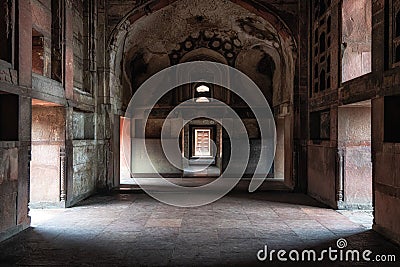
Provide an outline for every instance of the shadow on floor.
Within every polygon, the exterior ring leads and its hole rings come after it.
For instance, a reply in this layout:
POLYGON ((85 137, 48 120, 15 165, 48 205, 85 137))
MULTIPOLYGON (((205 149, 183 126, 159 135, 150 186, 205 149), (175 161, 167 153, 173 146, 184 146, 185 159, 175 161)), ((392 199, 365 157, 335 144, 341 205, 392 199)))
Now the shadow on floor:
POLYGON ((244 194, 232 193, 220 200, 206 206, 191 209, 172 207, 158 202, 143 194, 120 194, 98 195, 85 200, 81 205, 65 210, 33 210, 33 227, 0 245, 0 266, 296 266, 300 265, 323 266, 397 266, 400 258, 400 248, 374 232, 350 220, 336 211, 316 206, 313 200, 306 196, 298 194, 271 193, 244 194), (372 250, 370 258, 380 255, 396 255, 397 263, 383 263, 360 261, 330 261, 326 256, 322 262, 280 262, 275 253, 272 261, 260 262, 257 258, 257 252, 268 245, 268 251, 285 249, 289 254, 291 250, 299 250, 300 256, 304 249, 314 249, 318 255, 327 248, 337 249, 337 241, 343 237, 347 243, 346 250, 372 250), (37 220, 45 215, 49 216, 50 220, 37 220))
MULTIPOLYGON (((318 260, 322 250, 326 250, 330 247, 337 250, 337 240, 332 240, 311 246, 290 246, 290 242, 285 245, 275 245, 268 247, 268 252, 275 251, 271 259, 260 262, 256 257, 257 251, 262 250, 263 246, 253 246, 242 251, 230 252, 229 251, 216 253, 210 252, 208 256, 191 252, 190 244, 186 244, 188 249, 178 253, 183 257, 175 264, 170 255, 176 255, 172 248, 166 248, 168 245, 167 236, 164 232, 163 239, 151 241, 151 237, 144 241, 145 247, 136 247, 140 244, 133 242, 128 244, 120 243, 106 239, 99 239, 95 242, 90 241, 78 235, 73 235, 61 238, 58 242, 51 242, 51 231, 44 234, 32 228, 23 233, 18 237, 8 241, 1 245, 0 260, 0 266, 300 266, 306 265, 313 266, 399 266, 400 252, 399 248, 381 237, 373 231, 369 231, 346 237, 349 246, 343 251, 356 250, 360 252, 360 261, 348 260, 349 261, 330 260, 326 252, 322 261, 318 260), (309 261, 308 254, 305 254, 305 261, 290 261, 289 257, 291 249, 299 252, 299 259, 301 259, 303 250, 316 250, 316 261, 309 261), (395 255, 397 262, 374 262, 376 255, 395 255), (287 262, 280 262, 277 257, 277 252, 280 248, 286 250, 287 262), (364 261, 361 256, 363 251, 367 249, 371 251, 370 262, 364 261), (213 256, 217 258, 210 260, 213 256)), ((213 243, 203 245, 209 249, 213 249, 213 243)), ((340 258, 340 252, 335 252, 332 257, 340 258)), ((227 248, 236 246, 237 244, 226 244, 227 248)), ((170 232, 170 238, 174 236, 174 232, 170 232)), ((292 254, 295 260, 297 254, 292 254)), ((349 259, 353 259, 349 253, 349 259)), ((246 246, 250 243, 245 241, 246 246)))

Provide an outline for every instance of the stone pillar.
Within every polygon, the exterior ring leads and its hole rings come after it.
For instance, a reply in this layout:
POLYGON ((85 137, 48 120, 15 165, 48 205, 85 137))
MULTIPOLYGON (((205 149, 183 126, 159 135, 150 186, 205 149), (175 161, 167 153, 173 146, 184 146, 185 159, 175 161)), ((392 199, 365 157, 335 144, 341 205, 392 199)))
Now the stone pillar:
POLYGON ((18 48, 18 78, 19 85, 29 87, 31 87, 32 83, 32 18, 30 1, 24 1, 20 0, 16 2, 18 6, 17 11, 18 32, 16 45, 18 48))
POLYGON ((65 165, 66 151, 65 147, 60 147, 60 200, 61 202, 65 202, 66 200, 66 179, 65 170, 66 166, 65 165))
POLYGON ((340 207, 344 199, 343 191, 344 183, 344 168, 345 164, 344 163, 345 151, 342 149, 338 149, 337 158, 338 173, 336 187, 336 199, 338 203, 338 207, 340 207))
MULTIPOLYGON (((64 69, 63 78, 66 100, 74 100, 74 93, 73 89, 74 83, 74 66, 73 62, 74 58, 73 43, 73 19, 72 0, 66 0, 65 4, 64 35, 64 69)), ((65 177, 66 185, 66 207, 70 206, 73 200, 74 195, 73 188, 73 117, 73 108, 69 106, 66 110, 66 145, 65 149, 66 155, 65 169, 66 173, 65 177)))
POLYGON ((65 112, 66 112, 65 120, 66 122, 66 129, 65 152, 65 172, 64 179, 65 183, 64 184, 66 207, 69 207, 72 203, 74 195, 73 186, 73 107, 68 107, 65 112))
POLYGON ((31 99, 27 97, 19 96, 19 142, 20 144, 18 152, 18 185, 17 208, 17 226, 21 227, 21 230, 29 227, 30 223, 30 218, 28 215, 29 210, 28 209, 29 200, 30 164, 31 136, 31 99))
POLYGON ((74 74, 74 66, 73 62, 74 58, 73 43, 73 17, 72 4, 72 0, 66 0, 65 13, 65 26, 64 24, 65 29, 64 44, 65 42, 64 49, 64 85, 66 98, 69 100, 73 99, 74 74))

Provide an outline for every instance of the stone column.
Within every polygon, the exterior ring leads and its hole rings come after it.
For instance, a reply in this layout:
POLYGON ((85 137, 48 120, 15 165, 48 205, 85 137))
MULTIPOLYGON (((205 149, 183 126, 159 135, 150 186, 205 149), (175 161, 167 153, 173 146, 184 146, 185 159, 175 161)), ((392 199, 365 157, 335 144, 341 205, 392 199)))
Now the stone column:
POLYGON ((66 151, 65 147, 60 147, 60 201, 65 202, 66 200, 66 180, 65 170, 66 166, 65 165, 66 151))
POLYGON ((17 1, 18 9, 17 18, 18 26, 18 30, 16 46, 18 47, 18 77, 19 77, 18 81, 21 86, 31 87, 32 83, 32 18, 30 1, 17 1))
POLYGON ((65 10, 64 41, 64 81, 65 95, 68 100, 73 100, 74 73, 74 66, 73 62, 74 58, 73 43, 73 17, 72 4, 72 0, 66 0, 65 10))

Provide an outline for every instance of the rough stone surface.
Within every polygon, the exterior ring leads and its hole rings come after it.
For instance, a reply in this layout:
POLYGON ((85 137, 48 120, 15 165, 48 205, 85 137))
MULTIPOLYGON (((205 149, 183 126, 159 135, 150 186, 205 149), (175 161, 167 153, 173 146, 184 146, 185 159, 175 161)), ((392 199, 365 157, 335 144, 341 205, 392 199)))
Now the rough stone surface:
POLYGON ((31 207, 35 205, 57 205, 60 201, 61 188, 60 179, 61 167, 60 152, 65 146, 65 111, 64 107, 59 107, 33 106, 32 109, 32 159, 30 169, 30 203, 31 207))

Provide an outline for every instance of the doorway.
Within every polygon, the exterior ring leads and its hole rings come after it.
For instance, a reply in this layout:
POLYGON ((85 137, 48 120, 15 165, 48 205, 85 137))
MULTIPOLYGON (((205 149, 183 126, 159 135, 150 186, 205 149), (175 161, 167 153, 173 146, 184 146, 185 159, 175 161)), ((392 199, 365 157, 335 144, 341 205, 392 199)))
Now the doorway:
POLYGON ((32 134, 30 180, 30 208, 54 208, 65 207, 66 194, 65 179, 65 108, 57 104, 43 101, 36 99, 32 99, 32 134))
POLYGON ((365 101, 339 107, 338 114, 338 136, 339 158, 338 193, 339 191, 339 208, 346 209, 365 209, 372 210, 372 165, 371 142, 371 101, 365 101))
POLYGON ((120 120, 119 137, 120 143, 119 141, 120 150, 119 148, 120 153, 119 157, 120 157, 119 163, 120 173, 120 185, 131 185, 135 184, 134 179, 131 178, 130 163, 131 165, 131 133, 130 135, 131 127, 131 120, 128 118, 120 116, 120 120))
POLYGON ((188 166, 184 166, 184 170, 183 177, 219 177, 221 172, 222 152, 221 153, 222 145, 220 140, 222 133, 222 126, 214 121, 207 119, 197 119, 188 123, 184 128, 184 138, 183 143, 184 149, 184 156, 189 159, 188 166))

